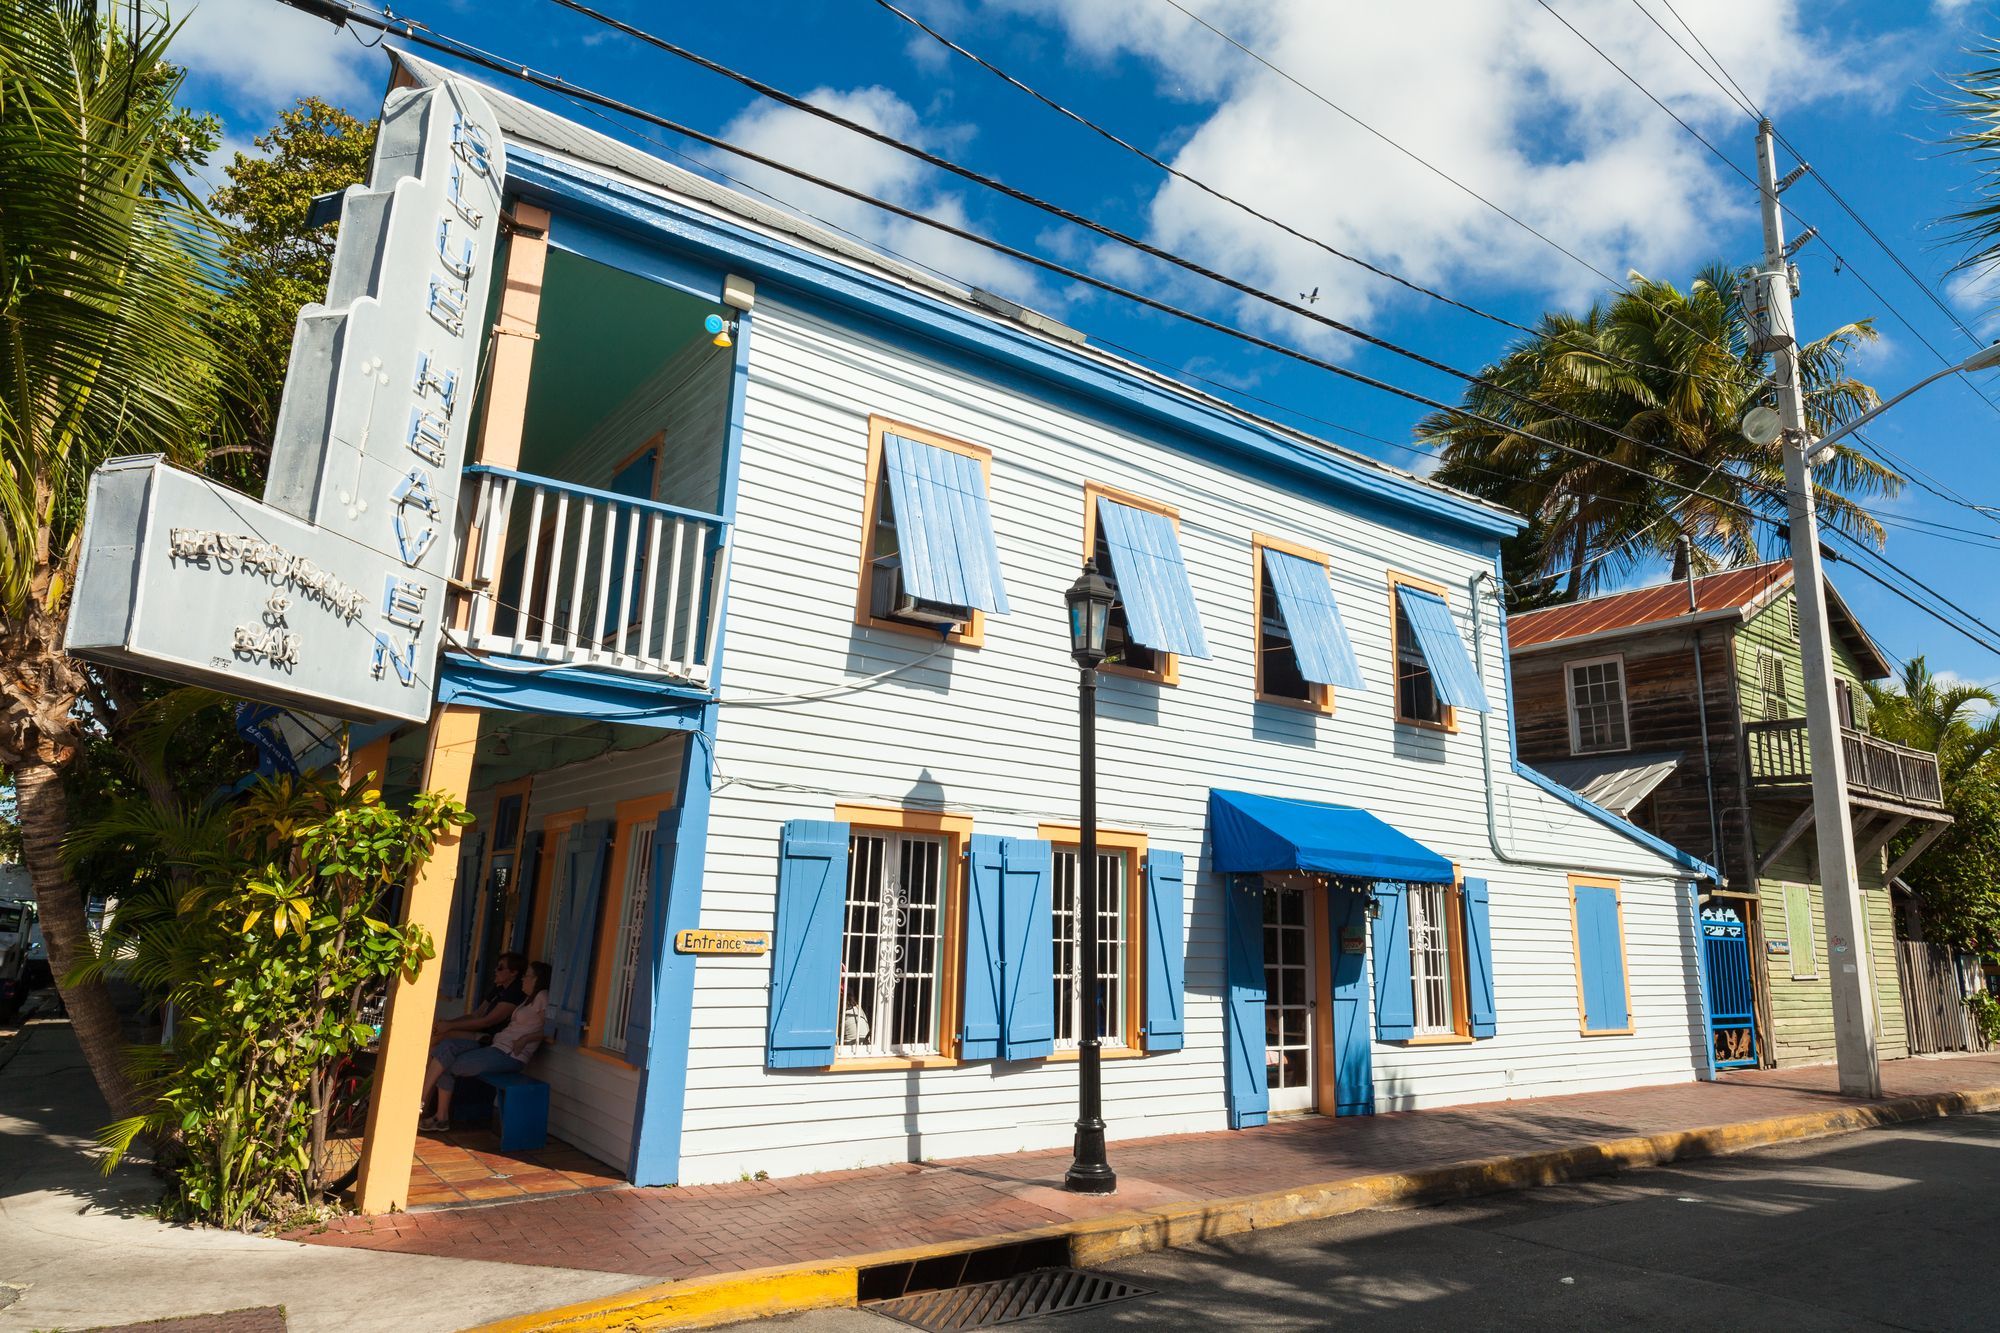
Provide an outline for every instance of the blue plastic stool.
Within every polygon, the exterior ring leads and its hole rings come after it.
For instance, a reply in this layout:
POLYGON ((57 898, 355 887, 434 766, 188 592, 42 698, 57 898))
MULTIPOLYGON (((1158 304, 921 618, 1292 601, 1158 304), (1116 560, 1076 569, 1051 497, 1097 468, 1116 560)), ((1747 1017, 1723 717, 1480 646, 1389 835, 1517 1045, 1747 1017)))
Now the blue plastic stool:
POLYGON ((500 1150, 507 1152, 539 1149, 546 1145, 550 1096, 549 1085, 518 1071, 480 1074, 480 1079, 494 1088, 494 1118, 498 1126, 500 1150))

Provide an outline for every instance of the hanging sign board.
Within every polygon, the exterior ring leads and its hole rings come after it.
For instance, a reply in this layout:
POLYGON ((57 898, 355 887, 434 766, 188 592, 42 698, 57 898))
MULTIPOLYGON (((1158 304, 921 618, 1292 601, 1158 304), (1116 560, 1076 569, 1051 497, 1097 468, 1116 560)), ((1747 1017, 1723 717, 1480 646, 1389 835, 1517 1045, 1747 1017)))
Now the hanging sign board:
POLYGON ((769 931, 688 929, 677 932, 674 943, 676 953, 715 956, 753 956, 767 954, 770 944, 769 931))
POLYGON ((348 717, 421 720, 431 713, 447 572, 457 555, 453 527, 498 232, 504 164, 498 123, 477 91, 456 82, 429 89, 395 89, 385 101, 369 182, 346 191, 326 306, 306 306, 299 319, 262 502, 152 457, 113 459, 93 474, 66 648, 80 657, 214 688, 237 696, 348 717))

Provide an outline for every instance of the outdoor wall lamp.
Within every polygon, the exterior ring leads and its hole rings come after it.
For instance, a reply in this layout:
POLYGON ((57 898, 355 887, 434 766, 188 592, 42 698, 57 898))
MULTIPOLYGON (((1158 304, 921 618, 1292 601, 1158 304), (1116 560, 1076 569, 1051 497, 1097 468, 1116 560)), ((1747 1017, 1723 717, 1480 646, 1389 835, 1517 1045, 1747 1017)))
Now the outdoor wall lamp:
POLYGON ((733 344, 733 336, 736 330, 736 320, 725 320, 722 316, 711 313, 705 317, 703 324, 704 331, 712 336, 712 345, 718 348, 730 348, 733 344))

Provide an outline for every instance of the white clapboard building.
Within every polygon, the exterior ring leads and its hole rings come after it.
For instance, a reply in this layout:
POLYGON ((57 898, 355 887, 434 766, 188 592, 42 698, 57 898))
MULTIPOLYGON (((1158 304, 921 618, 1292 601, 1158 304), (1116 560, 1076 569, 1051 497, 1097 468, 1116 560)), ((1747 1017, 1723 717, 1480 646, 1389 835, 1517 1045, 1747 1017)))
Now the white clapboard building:
MULTIPOLYGON (((1119 590, 1096 724, 1107 1124, 1118 1139, 1709 1077, 1694 894, 1710 869, 1516 763, 1497 567, 1514 515, 1244 412, 1093 345, 1084 334, 903 262, 487 86, 479 89, 504 138, 503 219, 458 532, 468 603, 437 668, 438 704, 478 727, 450 933, 438 963, 447 1003, 476 991, 496 952, 514 946, 554 964, 554 1036, 529 1071, 553 1088, 551 1132, 647 1183, 696 1183, 1063 1145, 1072 1137, 1078 1086, 1078 692, 1063 599, 1089 556, 1119 590)), ((359 733, 361 760, 409 787, 431 734, 421 725, 359 733)), ((456 75, 398 56, 400 86, 453 87, 456 75)))

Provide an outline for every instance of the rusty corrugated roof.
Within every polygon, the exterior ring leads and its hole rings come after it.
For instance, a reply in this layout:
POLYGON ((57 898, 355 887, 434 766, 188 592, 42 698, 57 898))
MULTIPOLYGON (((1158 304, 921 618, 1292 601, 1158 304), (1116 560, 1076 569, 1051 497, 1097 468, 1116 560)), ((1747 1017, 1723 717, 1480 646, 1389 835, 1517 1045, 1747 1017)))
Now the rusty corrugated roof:
POLYGON ((1793 576, 1789 559, 1702 576, 1695 580, 1695 607, 1690 609, 1687 585, 1680 580, 1510 616, 1508 623, 1508 642, 1516 650, 1609 631, 1632 629, 1691 616, 1744 609, 1761 603, 1775 587, 1788 584, 1793 576))

